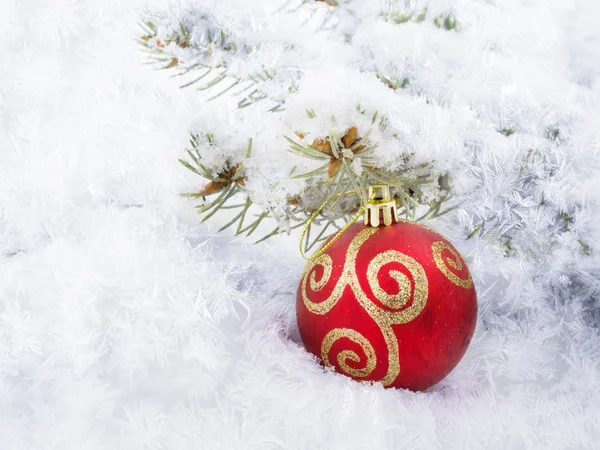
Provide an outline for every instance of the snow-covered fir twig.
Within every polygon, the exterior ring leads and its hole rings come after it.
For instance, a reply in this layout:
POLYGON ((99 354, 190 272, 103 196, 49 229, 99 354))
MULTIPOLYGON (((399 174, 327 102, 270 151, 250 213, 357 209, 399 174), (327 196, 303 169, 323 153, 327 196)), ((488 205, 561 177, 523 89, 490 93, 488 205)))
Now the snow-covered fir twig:
MULTIPOLYGON (((468 1, 458 2, 411 0, 347 1, 334 2, 265 0, 251 4, 238 0, 220 6, 205 0, 188 9, 150 14, 142 41, 163 66, 191 78, 185 85, 210 93, 204 97, 216 114, 202 116, 185 164, 206 180, 191 196, 203 199, 198 209, 209 218, 220 208, 239 208, 230 224, 239 233, 265 229, 268 236, 302 226, 326 198, 332 200, 333 210, 325 209, 316 224, 321 230, 312 234, 320 239, 355 212, 363 199, 340 195, 346 191, 363 192, 367 183, 380 182, 390 184, 407 217, 434 221, 441 213, 452 212, 440 224, 453 221, 461 224, 453 233, 470 245, 496 247, 500 255, 558 264, 545 258, 555 250, 568 247, 574 258, 593 256, 593 247, 579 217, 584 214, 582 201, 565 195, 579 181, 568 174, 582 165, 582 151, 598 152, 597 138, 577 143, 575 127, 586 127, 591 118, 582 117, 577 105, 587 100, 584 85, 569 86, 535 65, 519 67, 509 57, 518 50, 507 40, 472 41, 480 24, 473 17, 493 17, 489 7, 468 1), (548 91, 549 77, 562 87, 562 97, 548 91), (277 222, 274 227, 264 228, 271 218, 277 222), (259 212, 250 214, 252 204, 259 212)), ((567 259, 552 270, 569 274, 567 259)), ((592 174, 591 166, 581 172, 592 174)))
MULTIPOLYGON (((177 70, 176 77, 192 78, 182 86, 209 92, 207 101, 222 102, 236 101, 240 120, 251 124, 253 115, 260 114, 261 121, 245 137, 262 151, 256 156, 219 145, 218 141, 230 143, 230 139, 219 123, 192 136, 192 148, 188 150, 189 161, 181 159, 185 166, 208 181, 204 188, 187 195, 206 200, 198 207, 208 220, 221 208, 239 208, 239 213, 224 228, 237 224, 236 233, 253 233, 266 217, 274 218, 278 225, 267 236, 303 225, 325 200, 333 204, 321 213, 314 224, 336 225, 338 219, 348 220, 365 200, 366 185, 383 182, 392 186, 394 195, 407 217, 416 218, 418 207, 420 217, 433 217, 448 211, 441 205, 450 199, 447 167, 424 155, 417 156, 416 147, 403 140, 405 124, 390 122, 381 102, 374 102, 369 92, 355 93, 343 70, 351 70, 354 63, 349 59, 339 67, 333 52, 348 53, 350 34, 343 33, 340 13, 353 23, 355 19, 336 2, 304 2, 290 9, 288 5, 273 12, 287 19, 285 38, 281 37, 281 26, 263 16, 263 23, 251 14, 233 16, 229 22, 212 10, 198 6, 174 16, 168 13, 157 14, 145 21, 140 42, 154 57, 161 68, 177 70), (293 163, 289 173, 283 165, 277 179, 267 190, 276 193, 272 199, 264 196, 264 184, 259 194, 253 187, 265 176, 264 163, 276 164, 293 163), (311 25, 326 47, 311 49, 297 38, 303 30, 311 25), (313 82, 319 95, 299 102, 302 97, 298 87, 313 82), (250 204, 258 204, 263 211, 247 225, 250 204), (317 168, 290 156, 290 152, 295 155, 322 162, 317 168), (323 50, 332 46, 332 56, 324 59, 323 50), (343 194, 350 191, 358 194, 356 198, 346 199, 343 194), (320 106, 329 94, 329 104, 325 109, 320 106), (307 50, 314 55, 307 61, 304 55, 307 50), (269 134, 256 132, 270 126, 269 134), (274 155, 265 159, 265 149, 274 155), (339 72, 332 80, 330 70, 339 72), (335 83, 335 90, 327 85, 328 81, 335 83), (382 145, 384 152, 376 151, 382 145)), ((376 67, 367 67, 353 70, 353 76, 364 74, 388 99, 394 99, 394 90, 407 87, 397 81, 393 72, 386 74, 376 67)), ((387 22, 392 17, 383 15, 380 20, 387 22)), ((327 236, 321 228, 319 240, 327 236)))

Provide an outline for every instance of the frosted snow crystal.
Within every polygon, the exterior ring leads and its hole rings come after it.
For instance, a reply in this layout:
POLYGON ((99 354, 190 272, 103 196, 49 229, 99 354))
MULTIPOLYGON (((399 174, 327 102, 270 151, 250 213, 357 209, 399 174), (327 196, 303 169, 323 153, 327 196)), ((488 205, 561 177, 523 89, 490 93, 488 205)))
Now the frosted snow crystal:
MULTIPOLYGON (((68 1, 32 2, 0 1, 0 436, 1 448, 121 449, 302 449, 595 448, 600 435, 600 70, 600 5, 597 1, 341 0, 334 2, 267 0, 68 1), (181 193, 200 188, 200 178, 179 165, 191 133, 214 137, 214 151, 205 153, 206 164, 216 170, 245 157, 250 137, 253 151, 244 163, 248 179, 245 187, 258 208, 269 208, 285 228, 288 197, 319 194, 306 189, 311 180, 289 178, 293 170, 314 170, 318 163, 288 152, 288 138, 309 141, 354 127, 371 130, 378 164, 400 169, 408 152, 416 163, 429 163, 434 176, 446 175, 456 209, 427 223, 448 237, 467 260, 480 296, 477 333, 464 359, 447 378, 425 394, 364 385, 323 369, 300 345, 295 322, 295 290, 302 268, 297 234, 276 236, 255 247, 250 239, 216 231, 230 219, 225 212, 207 225, 181 193), (137 41, 150 31, 138 27, 148 17, 156 22, 153 46, 159 39, 169 57, 159 63, 169 70, 153 71, 137 41), (206 77, 184 89, 178 88, 207 72, 206 77)), ((423 194, 433 199, 438 193, 432 188, 423 194)))

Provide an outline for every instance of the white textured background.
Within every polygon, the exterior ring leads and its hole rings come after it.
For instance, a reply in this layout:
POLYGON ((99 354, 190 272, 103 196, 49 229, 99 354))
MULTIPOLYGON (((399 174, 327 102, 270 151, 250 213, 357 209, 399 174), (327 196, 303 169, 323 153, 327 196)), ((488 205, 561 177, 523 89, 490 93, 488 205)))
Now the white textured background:
MULTIPOLYGON (((293 237, 280 237, 259 246, 215 234, 211 227, 201 226, 191 204, 177 196, 192 183, 179 162, 190 128, 206 105, 189 91, 179 91, 164 73, 150 70, 133 39, 139 35, 140 2, 120 0, 0 0, 0 449, 11 449, 450 449, 597 449, 600 436, 600 347, 598 194, 600 83, 600 12, 594 1, 456 1, 474 52, 485 46, 484 37, 507 45, 502 58, 474 61, 474 53, 446 53, 446 61, 432 60, 423 82, 444 87, 445 67, 473 67, 468 84, 454 88, 477 98, 488 117, 511 118, 527 134, 527 126, 550 112, 567 124, 567 141, 552 150, 563 155, 558 176, 544 183, 555 208, 577 212, 576 234, 535 235, 541 219, 534 209, 518 224, 538 239, 559 242, 541 263, 522 257, 504 258, 482 238, 466 245, 448 218, 431 225, 450 234, 471 265, 481 298, 478 331, 464 360, 447 379, 425 394, 362 385, 321 369, 289 336, 295 336, 294 291, 303 265, 293 237), (518 114, 510 107, 522 108, 515 86, 528 88, 535 104, 527 114, 518 114), (576 239, 581 238, 595 251, 592 257, 577 256, 576 239)), ((470 173, 483 184, 474 183, 461 224, 479 207, 501 208, 502 163, 484 155, 481 168, 470 173)), ((431 45, 453 49, 450 33, 431 45)), ((456 41, 455 49, 464 49, 465 41, 456 41)))

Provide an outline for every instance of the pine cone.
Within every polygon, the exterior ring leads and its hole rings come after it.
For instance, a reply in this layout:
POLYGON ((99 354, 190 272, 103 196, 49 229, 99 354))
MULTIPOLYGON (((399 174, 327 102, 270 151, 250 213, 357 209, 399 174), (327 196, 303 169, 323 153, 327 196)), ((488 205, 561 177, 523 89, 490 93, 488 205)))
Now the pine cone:
MULTIPOLYGON (((358 131, 357 127, 353 126, 346 133, 341 139, 342 143, 343 143, 345 148, 350 148, 358 142, 361 139, 358 135, 358 131)), ((353 153, 357 153, 365 149, 366 145, 363 144, 352 150, 353 153)))
POLYGON ((197 194, 200 196, 206 196, 214 194, 219 192, 229 185, 229 183, 215 181, 211 181, 197 194))
POLYGON ((336 158, 332 156, 330 160, 329 166, 328 169, 328 174, 329 178, 331 178, 335 176, 339 170, 341 166, 342 160, 341 162, 341 158, 336 158))
POLYGON ((337 0, 315 0, 316 2, 320 2, 327 3, 329 6, 336 7, 338 6, 338 4, 337 0))
POLYGON ((333 154, 330 141, 326 138, 321 138, 323 139, 316 139, 311 145, 314 149, 326 154, 329 155, 333 156, 333 154))
POLYGON ((218 174, 217 177, 220 181, 211 181, 197 194, 201 196, 206 196, 214 194, 219 192, 231 185, 233 183, 241 185, 245 185, 245 178, 241 176, 235 180, 233 179, 236 175, 238 170, 239 170, 241 166, 240 163, 236 164, 226 171, 218 174))
POLYGON ((352 126, 341 139, 342 143, 343 143, 345 148, 350 148, 356 141, 358 137, 358 130, 356 126, 352 126))
MULTIPOLYGON (((346 131, 341 140, 343 146, 338 152, 339 158, 334 156, 329 138, 320 138, 313 141, 311 147, 316 150, 330 156, 330 161, 328 169, 328 177, 331 178, 337 174, 341 167, 344 149, 349 149, 361 139, 358 134, 358 130, 356 126, 353 126, 346 131)), ((366 147, 366 143, 353 149, 351 153, 355 154, 365 149, 366 147)))

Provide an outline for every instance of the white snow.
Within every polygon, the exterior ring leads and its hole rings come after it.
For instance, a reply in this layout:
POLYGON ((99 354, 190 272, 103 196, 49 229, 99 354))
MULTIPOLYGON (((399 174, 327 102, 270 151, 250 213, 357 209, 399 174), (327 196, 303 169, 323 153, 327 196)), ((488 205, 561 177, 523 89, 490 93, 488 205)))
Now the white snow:
POLYGON ((440 0, 408 2, 339 0, 340 7, 279 0, 215 0, 144 2, 137 0, 0 0, 0 448, 5 449, 522 449, 596 449, 600 431, 600 4, 594 0, 440 0), (328 133, 333 113, 340 132, 357 123, 367 128, 370 118, 355 111, 358 103, 371 114, 376 110, 390 119, 385 132, 374 128, 380 160, 393 165, 402 150, 415 151, 419 162, 435 159, 438 173, 449 170, 459 210, 428 223, 449 238, 467 260, 478 290, 480 307, 476 335, 465 357, 451 375, 427 392, 416 393, 361 384, 323 369, 300 345, 295 322, 295 291, 303 266, 296 235, 276 237, 259 245, 216 231, 226 218, 202 225, 192 203, 178 194, 201 187, 200 180, 179 164, 191 132, 213 132, 226 151, 213 161, 244 152, 250 136, 255 150, 248 166, 254 198, 266 206, 269 188, 280 198, 303 187, 287 181, 289 169, 303 160, 286 152, 283 137, 300 130, 312 139, 328 133), (236 111, 237 100, 226 96, 210 103, 193 88, 180 90, 168 71, 153 71, 135 40, 142 33, 137 25, 148 11, 168 11, 167 20, 177 21, 191 6, 208 11, 254 52, 231 59, 236 74, 253 73, 265 63, 276 77, 264 87, 274 99, 286 98, 285 111, 269 114, 261 104, 236 111), (382 21, 390 2, 404 12, 430 5, 425 22, 396 24, 382 21), (411 81, 404 89, 391 90, 373 76, 376 70, 411 81), (435 15, 455 13, 461 31, 439 29, 432 24, 435 15), (294 81, 299 91, 290 97, 286 84, 294 81), (318 118, 308 119, 306 108, 315 109, 318 118))

